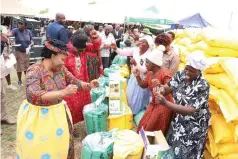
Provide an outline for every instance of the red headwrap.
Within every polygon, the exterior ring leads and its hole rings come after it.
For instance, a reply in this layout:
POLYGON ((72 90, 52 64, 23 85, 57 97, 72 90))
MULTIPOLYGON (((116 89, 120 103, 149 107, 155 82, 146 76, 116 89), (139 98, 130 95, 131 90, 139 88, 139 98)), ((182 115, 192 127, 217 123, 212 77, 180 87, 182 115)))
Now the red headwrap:
POLYGON ((69 52, 58 48, 54 46, 47 41, 45 43, 45 47, 48 48, 48 49, 53 51, 57 53, 61 53, 67 55, 69 55, 69 52))

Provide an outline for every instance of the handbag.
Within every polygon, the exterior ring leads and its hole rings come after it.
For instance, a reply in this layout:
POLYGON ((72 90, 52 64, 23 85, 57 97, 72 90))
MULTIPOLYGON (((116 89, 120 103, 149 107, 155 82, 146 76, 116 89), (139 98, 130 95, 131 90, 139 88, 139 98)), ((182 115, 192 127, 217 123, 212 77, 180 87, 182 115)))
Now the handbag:
POLYGON ((12 52, 9 56, 9 57, 5 62, 6 67, 8 68, 12 68, 17 62, 14 54, 12 52))

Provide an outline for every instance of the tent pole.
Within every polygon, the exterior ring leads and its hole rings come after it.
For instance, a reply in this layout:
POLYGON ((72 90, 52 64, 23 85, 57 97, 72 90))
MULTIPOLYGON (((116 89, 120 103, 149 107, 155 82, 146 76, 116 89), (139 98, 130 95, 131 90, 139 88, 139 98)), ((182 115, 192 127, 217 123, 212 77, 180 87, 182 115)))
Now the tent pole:
POLYGON ((233 12, 231 12, 229 24, 228 29, 230 29, 231 28, 231 24, 232 20, 233 12))
POLYGON ((123 35, 125 34, 125 21, 124 24, 123 35))

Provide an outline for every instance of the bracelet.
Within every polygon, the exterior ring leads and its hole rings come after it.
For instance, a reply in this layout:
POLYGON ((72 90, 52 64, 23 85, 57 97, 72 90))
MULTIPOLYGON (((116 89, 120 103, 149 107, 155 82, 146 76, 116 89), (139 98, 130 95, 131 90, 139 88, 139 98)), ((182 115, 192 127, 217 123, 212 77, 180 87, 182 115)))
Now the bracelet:
POLYGON ((87 88, 91 89, 90 84, 88 82, 86 85, 87 88))
POLYGON ((61 99, 60 91, 57 91, 57 94, 58 100, 62 100, 61 99))

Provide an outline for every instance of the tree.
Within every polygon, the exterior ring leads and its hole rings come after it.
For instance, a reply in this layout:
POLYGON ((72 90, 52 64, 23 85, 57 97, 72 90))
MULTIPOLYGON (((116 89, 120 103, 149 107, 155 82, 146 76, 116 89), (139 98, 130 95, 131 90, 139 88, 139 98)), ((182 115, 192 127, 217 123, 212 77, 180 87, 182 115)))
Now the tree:
POLYGON ((47 8, 43 10, 41 10, 39 14, 45 14, 49 12, 49 9, 47 8))

